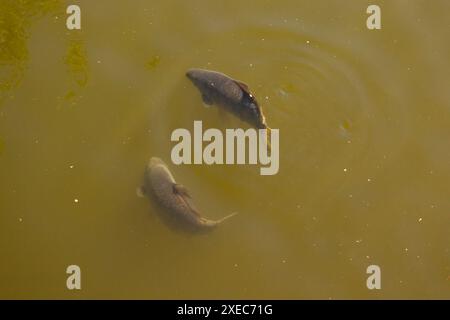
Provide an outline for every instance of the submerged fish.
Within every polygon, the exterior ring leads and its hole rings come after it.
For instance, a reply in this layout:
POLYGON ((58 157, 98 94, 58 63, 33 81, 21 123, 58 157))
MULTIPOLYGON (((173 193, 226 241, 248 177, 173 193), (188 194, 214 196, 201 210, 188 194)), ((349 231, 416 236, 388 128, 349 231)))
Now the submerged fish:
POLYGON ((176 216, 181 218, 195 227, 203 228, 214 227, 216 226, 225 220, 235 215, 237 213, 233 213, 219 220, 210 220, 201 216, 197 209, 193 206, 191 198, 186 188, 182 185, 177 183, 166 165, 162 160, 156 157, 152 157, 149 162, 146 169, 143 185, 138 192, 142 195, 146 195, 150 196, 151 192, 163 206, 176 216))
POLYGON ((200 91, 202 95, 203 102, 208 105, 216 105, 223 108, 258 129, 266 129, 270 134, 270 129, 267 125, 265 117, 260 106, 246 84, 240 81, 234 79, 222 73, 200 69, 191 69, 187 71, 186 75, 200 91))

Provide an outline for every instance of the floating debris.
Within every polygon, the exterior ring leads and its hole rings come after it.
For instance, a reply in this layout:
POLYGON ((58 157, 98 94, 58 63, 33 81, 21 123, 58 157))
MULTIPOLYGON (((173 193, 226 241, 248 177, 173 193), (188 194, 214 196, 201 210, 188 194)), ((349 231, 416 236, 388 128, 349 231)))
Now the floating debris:
MULTIPOLYGON (((68 50, 64 59, 64 62, 72 78, 79 87, 83 87, 87 84, 89 76, 89 72, 87 54, 85 47, 84 41, 77 39, 72 39, 69 44, 68 50)), ((71 98, 76 95, 71 91, 66 95, 66 99, 68 99, 68 95, 74 95, 69 97, 71 98)))
POLYGON ((146 64, 146 68, 149 70, 154 70, 160 63, 161 59, 159 55, 154 55, 146 64))
POLYGON ((65 100, 71 100, 75 98, 76 97, 76 93, 72 90, 68 91, 66 95, 64 97, 65 100))

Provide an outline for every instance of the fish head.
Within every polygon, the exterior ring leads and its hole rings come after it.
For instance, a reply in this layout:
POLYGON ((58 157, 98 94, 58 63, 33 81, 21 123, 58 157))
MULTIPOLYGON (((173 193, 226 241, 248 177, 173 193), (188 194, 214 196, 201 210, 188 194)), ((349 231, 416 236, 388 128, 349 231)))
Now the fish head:
POLYGON ((137 190, 137 194, 140 198, 141 197, 149 195, 149 190, 151 190, 151 184, 152 174, 157 168, 161 168, 161 166, 164 170, 166 167, 165 163, 159 158, 157 157, 152 157, 148 162, 144 172, 144 175, 143 180, 141 185, 137 190))
POLYGON ((169 175, 170 177, 170 172, 165 162, 161 159, 157 157, 152 157, 147 164, 147 165, 145 169, 145 181, 144 185, 149 185, 152 178, 155 174, 169 175))
POLYGON ((202 93, 207 93, 213 89, 214 88, 214 84, 213 77, 214 77, 213 72, 207 70, 199 69, 189 69, 186 73, 186 75, 193 83, 202 93))

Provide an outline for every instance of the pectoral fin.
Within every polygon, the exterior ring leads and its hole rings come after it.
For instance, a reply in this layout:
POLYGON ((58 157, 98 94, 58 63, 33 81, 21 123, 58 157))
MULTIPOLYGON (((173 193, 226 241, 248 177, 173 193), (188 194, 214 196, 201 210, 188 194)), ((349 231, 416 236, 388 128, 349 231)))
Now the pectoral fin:
POLYGON ((234 80, 237 85, 244 91, 248 93, 250 93, 249 90, 248 85, 238 80, 234 80))
POLYGON ((213 104, 213 102, 211 98, 205 94, 202 94, 202 99, 205 105, 209 106, 213 104))
POLYGON ((136 193, 138 197, 145 197, 146 193, 146 191, 144 187, 145 186, 141 186, 137 188, 136 189, 136 193))
POLYGON ((186 187, 180 184, 173 183, 173 193, 177 195, 184 196, 191 198, 191 196, 188 191, 186 187))

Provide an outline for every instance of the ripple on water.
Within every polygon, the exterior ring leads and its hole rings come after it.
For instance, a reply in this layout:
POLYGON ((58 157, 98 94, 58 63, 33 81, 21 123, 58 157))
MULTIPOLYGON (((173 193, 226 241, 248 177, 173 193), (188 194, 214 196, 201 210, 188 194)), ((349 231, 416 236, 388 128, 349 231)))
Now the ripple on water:
MULTIPOLYGON (((407 129, 405 102, 407 96, 396 75, 397 70, 393 58, 360 40, 354 39, 350 45, 334 35, 307 34, 288 25, 272 25, 263 24, 242 27, 229 26, 215 31, 214 38, 205 30, 205 40, 196 43, 194 48, 172 63, 158 69, 165 79, 154 86, 149 93, 152 97, 152 144, 158 153, 170 156, 170 133, 179 126, 191 129, 194 120, 203 120, 205 127, 225 128, 243 126, 233 116, 220 114, 215 108, 205 109, 202 105, 199 93, 184 76, 184 71, 191 67, 197 67, 218 70, 247 83, 261 104, 271 127, 280 129, 280 158, 281 168, 278 179, 287 186, 291 185, 303 192, 306 198, 319 200, 329 196, 344 183, 343 168, 351 168, 353 173, 372 168, 365 160, 373 158, 372 163, 387 153, 395 153, 397 143, 403 139, 407 129), (381 71, 370 60, 374 56, 385 61, 386 68, 381 71), (304 182, 300 187, 298 181, 304 182)), ((258 174, 258 170, 235 168, 212 169, 196 168, 190 169, 199 173, 191 178, 204 185, 226 180, 230 184, 239 179, 242 195, 256 195, 259 189, 276 190, 276 185, 268 180, 261 180, 255 190, 254 180, 258 174)), ((292 198, 292 194, 286 193, 279 197, 292 198)))

